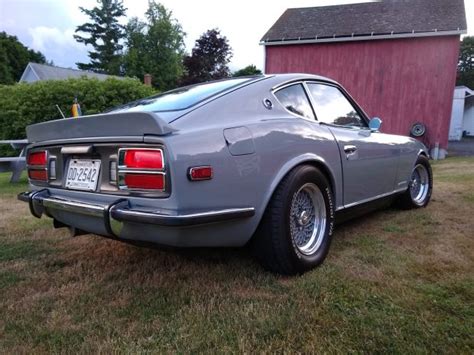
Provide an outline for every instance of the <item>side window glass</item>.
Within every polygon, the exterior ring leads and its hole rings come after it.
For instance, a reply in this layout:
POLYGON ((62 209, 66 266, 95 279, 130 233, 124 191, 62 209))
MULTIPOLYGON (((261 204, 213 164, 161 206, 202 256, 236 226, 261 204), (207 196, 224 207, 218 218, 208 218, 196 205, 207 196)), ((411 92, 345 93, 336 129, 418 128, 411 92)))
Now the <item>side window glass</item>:
POLYGON ((307 83, 311 95, 314 101, 315 107, 314 107, 318 121, 330 124, 349 127, 367 127, 366 123, 353 106, 339 89, 336 87, 328 85, 313 83, 307 83))
POLYGON ((287 110, 291 112, 309 119, 315 119, 309 100, 303 88, 302 84, 296 84, 284 88, 277 91, 275 95, 280 102, 287 110))

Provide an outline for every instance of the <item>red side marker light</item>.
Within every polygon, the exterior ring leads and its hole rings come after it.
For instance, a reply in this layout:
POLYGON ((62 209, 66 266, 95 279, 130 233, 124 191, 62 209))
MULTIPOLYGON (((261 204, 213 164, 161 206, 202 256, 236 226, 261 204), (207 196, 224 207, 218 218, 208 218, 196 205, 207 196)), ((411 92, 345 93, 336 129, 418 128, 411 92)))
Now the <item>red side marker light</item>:
POLYGON ((211 166, 201 166, 199 167, 193 167, 189 168, 188 175, 189 179, 192 181, 208 180, 212 179, 213 175, 213 170, 211 166))

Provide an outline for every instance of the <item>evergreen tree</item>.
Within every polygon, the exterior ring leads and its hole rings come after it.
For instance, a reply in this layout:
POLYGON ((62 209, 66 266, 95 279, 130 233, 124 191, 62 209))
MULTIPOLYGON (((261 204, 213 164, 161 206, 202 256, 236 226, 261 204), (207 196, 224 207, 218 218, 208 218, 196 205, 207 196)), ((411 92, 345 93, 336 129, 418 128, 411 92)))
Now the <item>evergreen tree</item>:
POLYGON ((122 0, 97 0, 99 5, 90 10, 80 7, 81 11, 90 17, 91 22, 81 25, 76 28, 76 33, 80 32, 88 34, 88 38, 80 35, 73 35, 77 42, 92 46, 93 50, 89 52, 90 63, 76 63, 79 69, 90 70, 97 72, 116 75, 121 74, 121 51, 123 47, 120 42, 124 37, 123 26, 118 23, 119 18, 125 16, 126 12, 122 0))
POLYGON ((232 57, 232 50, 226 37, 221 35, 219 29, 212 29, 203 34, 196 42, 191 55, 184 58, 184 64, 186 73, 183 79, 183 84, 190 84, 229 77, 230 71, 227 65, 232 57))
POLYGON ((11 84, 18 82, 28 63, 33 62, 43 64, 47 63, 46 62, 45 56, 40 52, 35 51, 28 48, 21 43, 16 36, 11 36, 4 32, 0 32, 0 84, 11 84))

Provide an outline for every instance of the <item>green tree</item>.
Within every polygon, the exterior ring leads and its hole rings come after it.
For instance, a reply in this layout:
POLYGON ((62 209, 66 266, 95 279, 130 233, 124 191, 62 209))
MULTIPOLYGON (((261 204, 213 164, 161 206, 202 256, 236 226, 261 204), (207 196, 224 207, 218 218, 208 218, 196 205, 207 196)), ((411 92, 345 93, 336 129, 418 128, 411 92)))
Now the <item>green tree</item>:
POLYGON ((0 32, 0 84, 12 84, 19 81, 24 70, 29 62, 41 63, 42 64, 46 63, 45 56, 40 52, 35 51, 28 48, 21 43, 16 36, 9 35, 5 32, 0 32))
POLYGON ((121 74, 121 52, 123 47, 120 42, 124 37, 123 26, 119 24, 118 19, 126 15, 126 10, 123 5, 122 0, 97 0, 99 5, 90 10, 82 7, 78 8, 89 17, 91 22, 83 24, 77 27, 75 33, 81 32, 89 35, 86 37, 79 35, 73 35, 77 42, 92 46, 93 50, 89 51, 90 63, 76 63, 79 69, 88 70, 108 74, 117 75, 121 74))
POLYGON ((258 69, 257 68, 255 65, 249 65, 246 67, 241 69, 234 72, 232 76, 235 77, 245 76, 256 75, 261 75, 262 73, 262 71, 258 69))
POLYGON ((182 80, 183 84, 190 84, 229 77, 230 71, 227 65, 232 57, 232 50, 226 37, 221 35, 219 29, 213 29, 207 31, 197 40, 190 56, 186 56, 183 61, 185 68, 185 75, 182 80))
POLYGON ((143 81, 143 76, 149 68, 148 67, 148 57, 146 41, 146 24, 135 17, 130 20, 129 21, 125 28, 125 37, 126 49, 123 58, 123 70, 126 75, 132 77, 136 77, 143 81))
POLYGON ((128 76, 134 76, 143 79, 145 73, 152 75, 152 85, 163 91, 176 87, 177 83, 183 72, 182 61, 184 53, 184 33, 181 26, 177 20, 173 18, 172 12, 168 10, 161 4, 153 1, 149 1, 149 6, 146 12, 146 21, 144 22, 136 18, 132 18, 128 23, 126 27, 126 52, 123 59, 123 63, 124 73, 128 76))
POLYGON ((474 90, 474 36, 466 36, 461 42, 460 52, 458 64, 458 70, 457 85, 464 85, 474 90))

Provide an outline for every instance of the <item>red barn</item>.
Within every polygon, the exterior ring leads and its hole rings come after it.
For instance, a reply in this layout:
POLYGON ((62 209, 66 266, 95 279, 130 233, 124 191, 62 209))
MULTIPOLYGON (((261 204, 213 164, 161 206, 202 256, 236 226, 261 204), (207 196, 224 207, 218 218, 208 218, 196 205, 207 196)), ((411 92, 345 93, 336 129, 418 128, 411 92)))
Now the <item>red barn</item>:
POLYGON ((463 0, 387 0, 380 2, 362 3, 345 5, 287 9, 260 41, 265 47, 265 73, 303 72, 323 75, 339 81, 349 91, 369 115, 382 117, 382 132, 408 135, 413 123, 422 122, 426 127, 426 134, 421 138, 432 151, 437 144, 440 149, 440 157, 444 157, 447 145, 461 34, 466 33, 466 20, 463 0))

